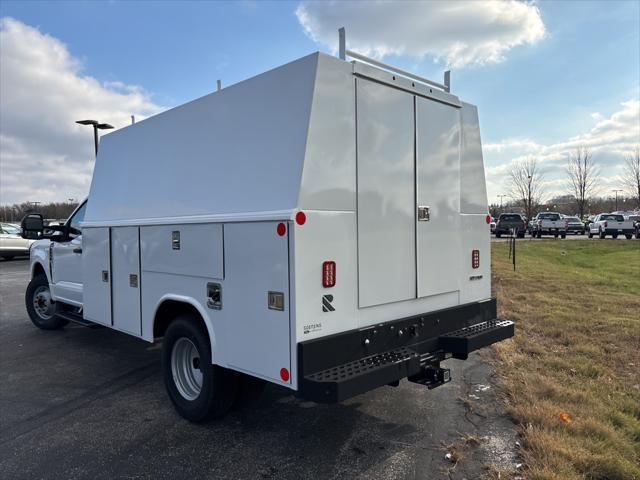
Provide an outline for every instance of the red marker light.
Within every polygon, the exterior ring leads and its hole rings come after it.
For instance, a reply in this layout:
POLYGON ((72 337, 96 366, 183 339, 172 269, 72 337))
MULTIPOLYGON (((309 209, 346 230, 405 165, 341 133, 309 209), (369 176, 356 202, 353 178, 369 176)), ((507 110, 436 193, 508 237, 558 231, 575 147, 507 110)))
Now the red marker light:
POLYGON ((472 250, 472 268, 475 269, 479 268, 480 264, 480 255, 479 250, 472 250))
POLYGON ((322 268, 323 273, 322 278, 322 284, 324 288, 334 287, 336 283, 336 263, 333 261, 324 261, 322 268))
POLYGON ((306 214, 303 212, 301 211, 296 214, 295 220, 298 225, 304 225, 306 221, 306 214))
POLYGON ((486 219, 486 224, 490 224, 491 222, 491 216, 489 215, 487 215, 485 221, 486 219))
POLYGON ((277 234, 280 236, 284 236, 286 233, 286 225, 283 223, 279 223, 277 226, 277 234))
POLYGON ((288 369, 284 368, 281 368, 280 372, 280 376, 283 382, 288 382, 290 378, 290 375, 288 369))

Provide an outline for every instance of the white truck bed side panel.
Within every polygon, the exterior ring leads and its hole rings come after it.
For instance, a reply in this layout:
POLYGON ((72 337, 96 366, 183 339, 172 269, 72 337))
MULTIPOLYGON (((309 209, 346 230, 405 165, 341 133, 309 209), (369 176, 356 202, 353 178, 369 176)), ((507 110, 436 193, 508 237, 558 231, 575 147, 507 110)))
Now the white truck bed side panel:
POLYGON ((486 213, 461 215, 461 229, 460 240, 461 244, 460 257, 461 261, 460 280, 460 304, 483 300, 491 298, 491 251, 489 226, 486 222, 486 213), (475 269, 472 266, 472 250, 479 250, 479 268, 475 269))
POLYGON ((296 326, 297 340, 302 341, 343 331, 358 328, 357 277, 356 212, 330 212, 305 210, 308 219, 304 225, 294 225, 295 248, 296 316, 296 326), (322 269, 324 261, 334 261, 336 265, 336 286, 324 289, 322 282, 323 274, 322 269), (334 311, 323 311, 323 298, 326 294, 334 311))
POLYGON ((83 317, 87 320, 104 325, 112 326, 111 313, 111 278, 110 255, 110 235, 109 228, 88 228, 83 230, 82 240, 83 244, 82 265, 83 293, 83 317))
POLYGON ((358 224, 358 264, 359 306, 364 307, 416 298, 416 292, 414 137, 414 108, 412 95, 366 80, 358 79, 356 84, 357 106, 357 178, 358 224))
POLYGON ((352 73, 352 65, 331 56, 320 54, 319 59, 305 157, 299 203, 299 208, 313 210, 355 211, 356 206, 355 117, 355 79, 352 73))
POLYGON ((417 205, 429 207, 430 217, 429 221, 417 221, 417 263, 418 297, 455 291, 459 289, 460 265, 460 201, 459 186, 460 164, 460 111, 455 107, 418 97, 416 97, 416 143, 417 205))
POLYGON ((227 353, 226 362, 231 367, 291 388, 295 379, 291 376, 287 381, 281 380, 281 369, 291 372, 289 288, 289 256, 288 233, 280 237, 277 232, 277 222, 228 223, 224 228, 225 244, 225 278, 222 288, 222 311, 224 319, 224 340, 227 353), (268 308, 268 292, 276 292, 284 295, 284 307, 282 311, 268 308))
POLYGON ((139 242, 139 227, 117 227, 112 229, 112 240, 111 244, 112 258, 112 281, 113 327, 136 336, 142 336, 141 324, 140 271, 139 242))
POLYGON ((222 224, 190 224, 184 225, 150 226, 141 228, 141 240, 142 270, 179 275, 186 275, 217 279, 224 279, 223 239, 222 224))
POLYGON ((477 107, 463 102, 461 110, 462 130, 461 153, 460 180, 460 211, 464 214, 488 214, 488 209, 485 176, 477 107))
POLYGON ((291 210, 297 207, 314 85, 318 54, 314 54, 116 131, 103 137, 95 167, 85 221, 86 226, 117 225, 135 220, 141 225, 145 219, 161 219, 203 215, 291 210))

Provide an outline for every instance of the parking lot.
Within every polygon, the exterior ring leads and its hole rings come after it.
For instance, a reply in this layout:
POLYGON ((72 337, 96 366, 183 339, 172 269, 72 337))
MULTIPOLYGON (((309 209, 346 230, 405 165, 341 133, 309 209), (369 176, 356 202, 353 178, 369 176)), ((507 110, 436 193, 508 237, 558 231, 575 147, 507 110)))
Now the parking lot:
POLYGON ((222 420, 205 425, 190 424, 175 413, 166 396, 161 377, 158 347, 110 330, 71 325, 60 331, 47 332, 36 329, 29 321, 24 308, 24 290, 28 281, 28 260, 0 261, 0 416, 0 470, 5 478, 381 478, 475 478, 497 469, 513 471, 517 462, 515 425, 500 411, 499 390, 492 370, 477 353, 465 362, 448 360, 454 381, 432 391, 403 380, 398 388, 385 387, 337 405, 320 405, 299 400, 286 390, 269 386, 259 398, 236 410, 222 420), (448 452, 461 459, 456 463, 445 458, 448 452))

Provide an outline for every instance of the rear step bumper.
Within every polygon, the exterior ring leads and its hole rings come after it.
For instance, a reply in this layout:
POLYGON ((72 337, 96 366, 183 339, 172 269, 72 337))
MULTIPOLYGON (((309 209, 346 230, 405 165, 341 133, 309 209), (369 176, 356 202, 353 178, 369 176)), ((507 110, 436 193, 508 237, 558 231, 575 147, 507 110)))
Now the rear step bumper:
POLYGON ((354 396, 388 384, 394 385, 403 377, 432 389, 450 380, 449 370, 440 368, 440 362, 448 358, 466 359, 470 352, 514 336, 514 325, 512 321, 497 320, 495 299, 488 301, 470 304, 390 322, 362 329, 354 330, 299 343, 298 348, 299 395, 310 400, 323 403, 339 402, 354 396))

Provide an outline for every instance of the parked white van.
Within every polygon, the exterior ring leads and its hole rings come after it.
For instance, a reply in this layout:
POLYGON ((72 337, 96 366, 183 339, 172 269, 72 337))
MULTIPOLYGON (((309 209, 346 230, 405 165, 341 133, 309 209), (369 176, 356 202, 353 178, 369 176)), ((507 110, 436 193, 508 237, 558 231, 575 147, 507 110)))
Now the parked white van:
MULTIPOLYGON (((316 402, 336 402, 406 378, 432 389, 451 379, 441 362, 451 357, 463 359, 472 351, 514 335, 513 322, 497 320, 496 302, 491 296, 489 221, 477 109, 449 92, 449 87, 363 58, 352 61, 316 53, 111 133, 102 138, 88 198, 59 230, 36 241, 31 250, 31 279, 25 299, 32 322, 42 329, 62 328, 68 320, 99 324, 151 342, 162 339, 162 360, 167 391, 178 412, 192 422, 223 415, 233 404, 240 379, 251 377, 278 384, 316 402)), ((41 232, 40 218, 31 214, 22 221, 26 232, 41 232)))

